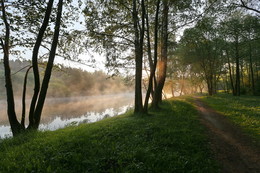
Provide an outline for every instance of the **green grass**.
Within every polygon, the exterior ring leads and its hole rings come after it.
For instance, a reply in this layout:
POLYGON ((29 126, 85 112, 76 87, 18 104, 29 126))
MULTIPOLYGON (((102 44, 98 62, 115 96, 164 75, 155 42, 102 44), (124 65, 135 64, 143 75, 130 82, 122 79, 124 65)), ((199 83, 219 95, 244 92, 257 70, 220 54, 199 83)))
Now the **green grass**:
POLYGON ((134 115, 130 111, 124 115, 106 119, 96 123, 89 124, 85 124, 75 127, 71 127, 51 132, 39 132, 29 133, 13 139, 7 139, 0 143, 0 172, 105 172, 132 172, 136 173, 141 172, 200 172, 218 172, 218 168, 210 152, 207 139, 204 128, 200 125, 197 112, 192 105, 184 101, 176 100, 170 100, 164 102, 160 111, 152 111, 150 115, 134 115))
POLYGON ((210 105, 213 108, 219 112, 222 113, 232 120, 233 122, 242 127, 247 134, 253 138, 256 144, 260 145, 260 97, 258 96, 242 96, 236 97, 231 95, 225 94, 219 94, 212 97, 205 97, 204 96, 203 101, 210 105))

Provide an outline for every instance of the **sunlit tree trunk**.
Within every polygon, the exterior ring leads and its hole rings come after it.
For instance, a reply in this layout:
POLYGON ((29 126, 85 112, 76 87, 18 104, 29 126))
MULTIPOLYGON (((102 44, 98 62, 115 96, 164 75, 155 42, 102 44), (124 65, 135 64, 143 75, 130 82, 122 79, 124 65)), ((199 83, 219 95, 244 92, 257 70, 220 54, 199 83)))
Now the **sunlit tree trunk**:
POLYGON ((155 74, 157 63, 157 59, 158 35, 158 20, 159 12, 160 0, 157 0, 156 11, 155 18, 154 35, 154 59, 152 62, 151 51, 151 47, 149 50, 150 44, 149 26, 148 17, 148 13, 147 16, 146 22, 147 26, 147 40, 149 45, 148 46, 148 53, 150 61, 150 73, 148 87, 145 100, 144 107, 144 112, 147 113, 148 109, 148 103, 151 93, 153 93, 155 92, 152 92, 153 86, 153 80, 155 76, 155 74))
POLYGON ((163 3, 162 19, 161 46, 161 56, 157 66, 158 70, 158 74, 157 85, 155 90, 154 97, 152 104, 152 105, 154 108, 158 108, 159 106, 159 104, 162 100, 162 92, 166 77, 167 62, 168 42, 168 13, 169 9, 168 4, 168 0, 164 0, 163 3))

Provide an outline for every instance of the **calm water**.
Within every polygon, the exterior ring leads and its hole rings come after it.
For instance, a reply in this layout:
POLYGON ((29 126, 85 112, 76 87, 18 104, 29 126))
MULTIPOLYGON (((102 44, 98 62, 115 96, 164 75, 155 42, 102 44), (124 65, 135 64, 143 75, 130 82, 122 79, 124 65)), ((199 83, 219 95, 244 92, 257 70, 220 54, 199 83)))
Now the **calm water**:
MULTIPOLYGON (((77 125, 81 123, 90 123, 95 122, 108 117, 112 117, 125 112, 133 105, 134 97, 134 93, 126 93, 122 94, 109 95, 95 96, 80 97, 60 98, 50 98, 46 100, 41 120, 40 130, 54 130, 65 127, 71 125, 77 125)), ((10 126, 8 120, 6 113, 6 100, 0 100, 0 138, 11 136, 10 126)), ((20 118, 21 112, 21 105, 20 100, 16 100, 16 106, 18 119, 20 118)), ((27 122, 29 117, 26 117, 27 122)), ((29 99, 27 104, 29 106, 29 99)))

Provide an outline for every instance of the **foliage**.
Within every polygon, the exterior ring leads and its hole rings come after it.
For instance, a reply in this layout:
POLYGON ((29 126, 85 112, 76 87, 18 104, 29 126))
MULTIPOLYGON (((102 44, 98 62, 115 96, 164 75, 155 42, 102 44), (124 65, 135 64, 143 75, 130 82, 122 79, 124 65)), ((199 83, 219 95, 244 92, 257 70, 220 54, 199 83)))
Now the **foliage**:
POLYGON ((0 172, 85 172, 206 172, 217 172, 217 168, 212 158, 203 128, 200 126, 197 115, 197 111, 189 104, 183 101, 173 100, 165 101, 160 112, 152 111, 151 115, 135 116, 130 111, 124 115, 104 120, 91 124, 83 124, 78 127, 70 127, 53 132, 45 132, 31 133, 12 139, 8 139, 1 142, 0 147, 0 172))
POLYGON ((260 107, 259 96, 251 96, 231 97, 230 95, 226 94, 219 94, 212 97, 204 97, 203 100, 216 110, 222 113, 232 120, 234 122, 240 126, 242 126, 245 131, 254 139, 256 144, 260 144, 260 135, 259 137, 260 131, 260 107))
MULTIPOLYGON (((42 22, 48 1, 15 0, 17 1, 6 1, 6 9, 9 22, 11 25, 11 32, 10 45, 11 49, 10 54, 15 58, 24 59, 28 59, 28 51, 32 49, 35 43, 36 38, 42 22)), ((78 33, 79 28, 75 28, 75 24, 79 19, 81 4, 82 4, 81 0, 68 0, 64 2, 64 8, 60 32, 60 39, 57 54, 67 59, 72 59, 76 57, 75 55, 85 51, 83 46, 80 51, 74 48, 75 42, 79 44, 78 38, 82 35, 75 35, 75 33, 78 33)), ((53 35, 54 29, 55 19, 55 15, 57 11, 57 5, 52 10, 53 12, 50 17, 50 21, 45 34, 41 47, 42 51, 38 58, 46 59, 48 56, 47 52, 50 50, 51 40, 53 35)), ((0 37, 3 38, 4 32, 3 26, 3 22, 1 19, 0 23, 0 27, 2 30, 0 33, 0 37)))
POLYGON ((256 83, 259 79, 259 52, 259 28, 259 18, 248 14, 244 14, 240 11, 234 11, 231 15, 223 17, 223 20, 219 20, 215 15, 205 17, 197 23, 194 27, 186 29, 179 43, 172 59, 173 63, 173 69, 176 71, 172 71, 171 74, 175 74, 175 79, 183 75, 186 81, 192 76, 193 80, 193 86, 200 85, 205 81, 208 87, 208 92, 214 94, 218 90, 224 90, 227 92, 232 91, 234 95, 247 94, 257 95, 256 88, 256 83))

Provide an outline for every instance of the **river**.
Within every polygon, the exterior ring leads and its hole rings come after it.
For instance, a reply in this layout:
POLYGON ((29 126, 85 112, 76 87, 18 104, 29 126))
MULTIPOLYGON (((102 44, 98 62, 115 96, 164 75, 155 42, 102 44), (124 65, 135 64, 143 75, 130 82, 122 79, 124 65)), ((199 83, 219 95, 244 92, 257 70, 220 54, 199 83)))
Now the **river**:
MULTIPOLYGON (((47 98, 44 107, 41 119, 40 130, 51 130, 51 131, 71 125, 77 125, 81 123, 90 123, 98 121, 108 117, 112 117, 121 114, 125 112, 132 107, 134 100, 134 93, 122 93, 120 94, 92 96, 73 97, 67 98, 47 98)), ((3 138, 12 136, 6 112, 6 100, 0 100, 0 138, 3 138)), ((18 119, 22 118, 21 117, 21 105, 20 101, 16 100, 16 111, 18 119)), ((28 117, 26 117, 26 124, 28 124, 28 117)), ((29 99, 26 104, 29 105, 29 99)), ((27 112, 28 115, 28 109, 27 112)))

